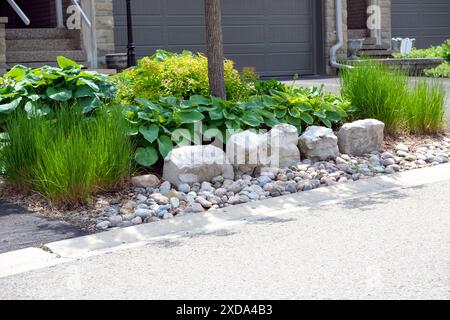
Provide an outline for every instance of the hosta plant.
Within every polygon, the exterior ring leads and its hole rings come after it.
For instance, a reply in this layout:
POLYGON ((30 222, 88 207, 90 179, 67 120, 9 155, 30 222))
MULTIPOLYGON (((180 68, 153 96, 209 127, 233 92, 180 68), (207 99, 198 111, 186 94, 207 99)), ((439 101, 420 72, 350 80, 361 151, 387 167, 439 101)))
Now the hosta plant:
POLYGON ((0 79, 0 120, 5 120, 8 114, 12 113, 18 108, 24 109, 29 116, 33 116, 52 115, 57 108, 68 106, 74 106, 79 109, 82 113, 88 113, 102 106, 104 102, 112 100, 115 96, 115 86, 109 81, 107 76, 95 72, 84 70, 79 64, 64 57, 60 56, 57 59, 59 67, 44 66, 39 68, 33 69, 21 65, 17 65, 13 68, 0 79))
POLYGON ((155 101, 151 101, 144 99, 136 99, 137 105, 125 107, 124 112, 131 125, 130 134, 134 136, 138 147, 135 154, 135 159, 139 165, 151 166, 171 151, 175 144, 195 142, 200 143, 205 139, 220 138, 222 142, 226 142, 227 130, 234 132, 253 128, 258 129, 268 129, 280 123, 288 123, 297 127, 300 134, 305 127, 312 124, 331 126, 344 119, 350 110, 350 103, 332 94, 324 92, 321 88, 296 88, 286 87, 281 91, 271 90, 269 94, 263 95, 254 95, 245 101, 235 102, 226 101, 218 98, 209 98, 197 95, 185 100, 172 97, 161 98, 155 101))

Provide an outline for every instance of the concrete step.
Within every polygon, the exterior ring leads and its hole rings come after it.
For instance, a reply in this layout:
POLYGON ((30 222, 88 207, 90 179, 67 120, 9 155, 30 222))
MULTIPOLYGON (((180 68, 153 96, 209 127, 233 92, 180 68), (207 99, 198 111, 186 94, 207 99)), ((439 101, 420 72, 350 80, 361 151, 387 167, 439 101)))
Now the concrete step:
POLYGON ((80 41, 81 37, 81 33, 80 30, 69 30, 65 28, 25 28, 21 29, 6 29, 6 40, 14 40, 37 39, 74 39, 80 41))
POLYGON ((81 50, 81 43, 75 39, 25 39, 23 40, 6 40, 6 45, 7 51, 47 51, 45 50, 52 51, 78 50, 81 50))
POLYGON ((392 57, 393 51, 391 50, 361 50, 359 53, 359 55, 364 56, 378 58, 388 58, 392 57))
MULTIPOLYGON (((41 62, 27 62, 21 63, 19 64, 23 65, 30 68, 38 68, 43 66, 47 66, 58 67, 56 60, 55 61, 41 62)), ((85 69, 88 65, 88 62, 86 61, 75 61, 79 64, 85 67, 85 69)), ((20 63, 9 63, 11 64, 7 64, 6 69, 9 70, 13 68, 16 64, 18 64, 20 63)))
POLYGON ((349 39, 361 38, 365 38, 369 36, 368 30, 366 29, 349 29, 348 31, 348 35, 349 39))
POLYGON ((377 42, 375 37, 366 37, 364 43, 364 45, 376 45, 376 41, 377 42))
POLYGON ((389 45, 385 44, 380 45, 370 44, 364 44, 362 50, 385 50, 389 49, 389 45))
POLYGON ((39 50, 37 51, 7 51, 6 56, 6 61, 8 65, 20 63, 22 64, 26 63, 41 62, 43 63, 48 62, 55 62, 57 57, 61 55, 66 57, 75 61, 86 61, 85 53, 81 50, 70 50, 44 51, 39 50))

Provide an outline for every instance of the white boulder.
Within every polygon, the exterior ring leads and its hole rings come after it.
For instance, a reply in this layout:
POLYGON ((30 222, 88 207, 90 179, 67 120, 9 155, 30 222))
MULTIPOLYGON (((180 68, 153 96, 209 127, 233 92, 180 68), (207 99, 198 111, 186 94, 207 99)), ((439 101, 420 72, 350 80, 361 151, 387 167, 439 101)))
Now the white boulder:
POLYGON ((172 150, 165 159, 163 171, 163 178, 178 187, 183 184, 202 183, 200 182, 209 181, 215 177, 222 176, 226 179, 234 179, 234 173, 233 168, 228 162, 224 151, 212 145, 198 145, 194 146, 184 146, 172 150))
POLYGON ((384 138, 384 128, 385 126, 383 122, 373 119, 368 119, 364 120, 360 120, 355 122, 344 124, 338 132, 338 144, 341 153, 354 155, 357 156, 372 152, 381 150, 384 138))
POLYGON ((269 141, 269 146, 268 148, 270 156, 270 161, 268 164, 272 167, 281 167, 279 168, 287 167, 293 165, 297 163, 301 160, 300 153, 298 146, 298 133, 297 128, 291 125, 287 124, 280 124, 272 128, 268 135, 270 140, 269 141))
POLYGON ((326 127, 316 126, 309 126, 305 131, 299 138, 299 146, 302 153, 305 156, 309 159, 317 161, 324 161, 330 159, 335 159, 339 156, 338 139, 331 129, 326 127))
POLYGON ((257 134, 249 130, 231 135, 227 142, 226 148, 227 152, 227 157, 229 161, 240 174, 246 173, 247 174, 251 174, 258 167, 262 165, 264 161, 267 161, 267 136, 262 134, 257 134))

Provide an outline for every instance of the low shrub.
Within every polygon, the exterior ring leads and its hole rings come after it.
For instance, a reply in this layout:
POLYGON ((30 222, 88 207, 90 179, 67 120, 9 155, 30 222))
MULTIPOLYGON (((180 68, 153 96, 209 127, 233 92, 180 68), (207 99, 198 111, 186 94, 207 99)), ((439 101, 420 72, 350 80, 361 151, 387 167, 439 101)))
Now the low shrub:
POLYGON ((386 66, 370 61, 366 61, 359 66, 351 69, 345 69, 340 73, 341 91, 342 96, 350 100, 355 109, 354 116, 359 119, 370 118, 377 119, 385 123, 386 132, 391 133, 398 131, 402 125, 402 113, 406 103, 408 94, 408 82, 407 78, 403 73, 393 70, 389 70, 386 66))
POLYGON ((100 109, 95 112, 95 117, 86 117, 81 113, 70 108, 55 109, 54 118, 50 120, 45 117, 34 117, 30 118, 24 110, 16 110, 7 121, 8 136, 0 153, 7 180, 18 187, 33 189, 59 205, 74 205, 86 202, 93 193, 112 189, 119 185, 130 172, 133 149, 130 139, 126 134, 128 125, 118 108, 100 109))
POLYGON ((434 68, 428 69, 424 71, 425 75, 429 77, 438 78, 450 78, 450 62, 445 61, 445 62, 434 68))
POLYGON ((424 74, 429 77, 450 77, 450 38, 441 45, 439 46, 433 46, 429 48, 423 49, 414 49, 410 54, 404 55, 397 53, 393 54, 395 58, 442 58, 446 61, 438 66, 434 68, 425 70, 424 74))
POLYGON ((414 85, 410 85, 407 76, 398 70, 391 70, 387 67, 375 62, 367 61, 357 67, 341 71, 340 79, 342 88, 341 92, 344 97, 352 101, 354 109, 354 117, 358 119, 371 118, 377 119, 385 123, 385 129, 387 133, 395 133, 402 130, 418 133, 433 133, 440 132, 443 127, 443 118, 445 102, 445 91, 442 85, 436 82, 424 80, 420 80, 414 85))
MULTIPOLYGON (((161 97, 171 96, 186 99, 195 95, 209 96, 208 67, 207 58, 201 54, 194 54, 188 51, 177 54, 159 50, 153 56, 140 59, 137 67, 126 70, 115 77, 115 81, 118 87, 118 102, 124 104, 134 103, 135 98, 143 98, 151 100, 157 99, 161 97)), ((250 85, 241 78, 232 61, 226 59, 224 63, 225 71, 225 83, 227 95, 227 99, 233 101, 242 100, 248 97, 250 92, 250 85)), ((246 78, 250 77, 247 73, 246 78)))
POLYGON ((445 90, 442 83, 437 81, 428 81, 421 78, 413 87, 409 96, 409 103, 405 104, 405 110, 404 110, 406 125, 412 132, 430 134, 442 132, 443 128, 445 97, 445 90))
POLYGON ((23 109, 31 116, 52 115, 58 108, 68 106, 74 106, 79 109, 82 113, 88 113, 102 106, 104 103, 113 99, 115 95, 115 87, 109 80, 107 76, 91 71, 82 70, 82 67, 75 62, 61 56, 57 58, 58 62, 59 68, 47 66, 34 69, 29 68, 21 65, 17 65, 4 75, 0 80, 0 121, 4 121, 7 117, 7 115, 13 113, 17 109, 23 109))
POLYGON ((227 130, 244 130, 252 128, 261 129, 270 128, 280 123, 288 123, 297 127, 300 133, 305 126, 317 124, 330 126, 346 118, 351 103, 333 94, 324 92, 321 88, 304 88, 282 87, 283 91, 271 90, 270 95, 253 95, 247 101, 235 102, 227 101, 217 98, 211 98, 195 95, 186 100, 168 97, 153 101, 145 99, 136 99, 139 105, 126 107, 123 111, 133 127, 132 133, 139 147, 136 152, 135 159, 139 165, 151 166, 171 151, 174 143, 180 144, 198 141, 200 133, 206 138, 219 137, 226 143, 227 130), (201 121, 201 126, 197 129, 195 124, 201 121))

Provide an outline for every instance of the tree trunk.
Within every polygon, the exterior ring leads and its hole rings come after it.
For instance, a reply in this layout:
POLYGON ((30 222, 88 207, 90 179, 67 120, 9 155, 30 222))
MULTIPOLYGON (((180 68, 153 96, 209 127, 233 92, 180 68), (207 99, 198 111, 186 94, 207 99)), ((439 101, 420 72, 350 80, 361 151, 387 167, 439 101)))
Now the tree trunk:
POLYGON ((205 0, 205 10, 206 32, 206 40, 208 63, 208 71, 210 90, 211 96, 219 97, 226 100, 226 94, 224 76, 224 63, 223 40, 222 30, 221 7, 220 0, 205 0))

